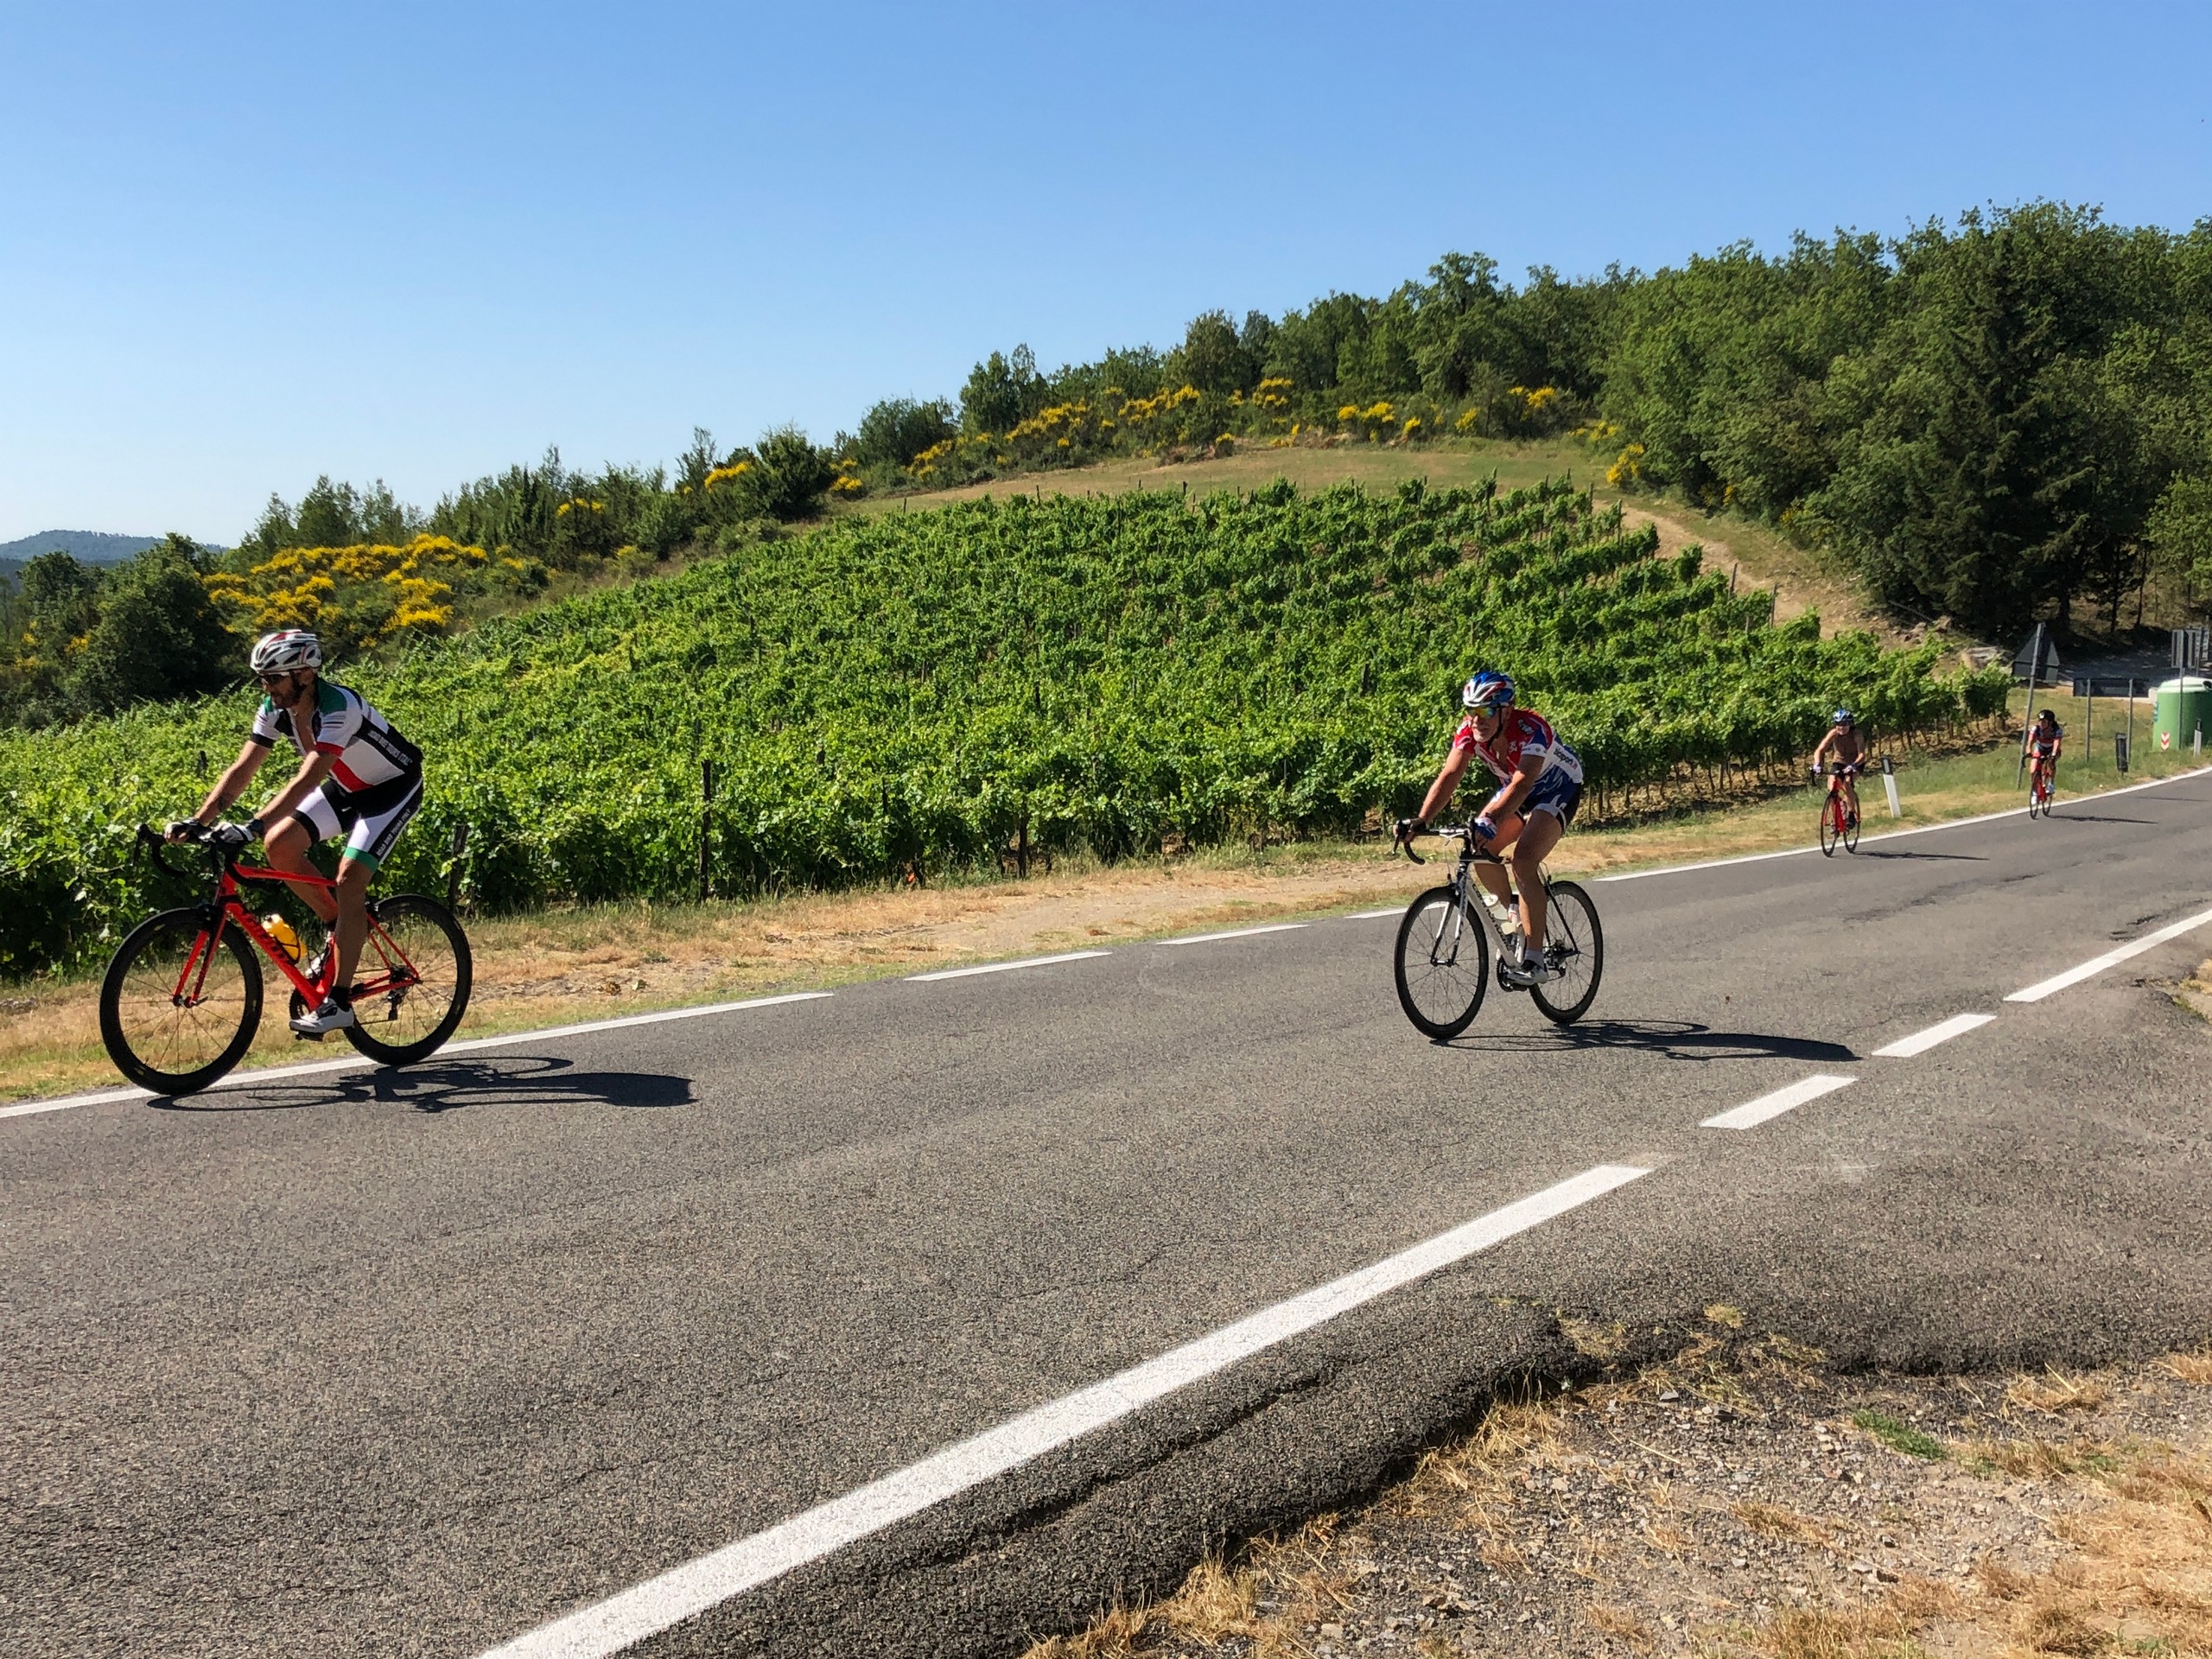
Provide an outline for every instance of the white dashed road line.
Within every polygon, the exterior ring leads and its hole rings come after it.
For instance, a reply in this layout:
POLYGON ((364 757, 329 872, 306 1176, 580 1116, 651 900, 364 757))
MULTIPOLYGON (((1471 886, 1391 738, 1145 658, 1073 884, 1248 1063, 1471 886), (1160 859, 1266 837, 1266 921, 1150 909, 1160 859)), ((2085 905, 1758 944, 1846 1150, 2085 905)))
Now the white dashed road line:
POLYGON ((1796 1084, 1774 1091, 1737 1108, 1703 1120, 1700 1126, 1706 1128, 1747 1129, 1856 1081, 1855 1077, 1829 1074, 1815 1074, 1796 1084))
POLYGON ((1951 1039, 1994 1021, 1997 1015, 1978 1013, 1967 1013, 1956 1015, 1936 1025, 1872 1051, 1874 1056, 1883 1058, 1910 1058, 1923 1052, 1951 1039))
POLYGON ((1351 920, 1402 917, 1405 909, 1403 906, 1387 909, 1372 910, 1351 914, 1343 918, 1351 920))
POLYGON ((1291 922, 1255 926, 1236 930, 1157 941, 1162 946, 1179 947, 1300 929, 1309 926, 1308 923, 1291 922))
POLYGON ((908 976, 912 982, 926 982, 1033 968, 1103 957, 1111 953, 1102 950, 1090 950, 1050 956, 937 971, 908 976))
POLYGON ((2008 995, 2007 1002, 2029 1003, 2037 1001, 2212 921, 2212 909, 2208 909, 2120 946, 2074 968, 2008 995))
POLYGON ((484 1659, 602 1659, 730 1599, 1005 1473, 1252 1356, 1579 1207, 1650 1173, 1642 1166, 1602 1165, 1355 1272, 1281 1302, 1080 1391, 1047 1403, 906 1468, 493 1649, 484 1659))

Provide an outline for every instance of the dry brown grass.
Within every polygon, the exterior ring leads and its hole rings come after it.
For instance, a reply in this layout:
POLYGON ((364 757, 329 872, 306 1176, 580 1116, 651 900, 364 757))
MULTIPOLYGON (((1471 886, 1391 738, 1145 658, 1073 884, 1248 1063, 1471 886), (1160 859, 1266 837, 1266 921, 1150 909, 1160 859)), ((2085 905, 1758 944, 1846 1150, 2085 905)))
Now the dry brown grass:
POLYGON ((2178 1381, 2196 1385, 2212 1385, 2212 1347, 2195 1351, 2170 1355, 2159 1363, 2160 1368, 2178 1381))
POLYGON ((1657 1642, 1650 1625, 1629 1608, 1595 1603, 1583 1611, 1583 1621, 1599 1634, 1626 1643, 1637 1654, 1653 1652, 1657 1642))
POLYGON ((1970 1440, 1961 1449, 1967 1467, 1999 1471, 2019 1479, 2050 1480, 2080 1474, 2094 1474, 2115 1469, 2125 1449, 2100 1440, 2078 1438, 2063 1442, 2030 1435, 2010 1439, 1970 1440))
POLYGON ((2093 1378, 2071 1377, 2052 1366, 2041 1377, 2018 1376, 2011 1382, 2005 1395, 2008 1405, 2038 1414, 2053 1414, 2067 1411, 2094 1411, 2102 1408, 2109 1396, 2105 1386, 2093 1378))
POLYGON ((1588 1357, 1609 1362, 1618 1358, 1627 1347, 1627 1333, 1625 1325, 1618 1321, 1604 1324, 1562 1315, 1557 1319, 1561 1333, 1579 1352, 1588 1357))
POLYGON ((1788 1610, 1749 1636, 1753 1649, 1781 1659, 1902 1659, 1916 1652, 1910 1622, 1891 1607, 1863 1609, 1807 1608, 1788 1610))
POLYGON ((1729 1504, 1730 1512, 1758 1535, 1777 1541, 1829 1548, 1836 1541, 1834 1529, 1828 1525, 1784 1506, 1756 1501, 1745 1501, 1729 1504))
POLYGON ((1503 1403, 1493 1408, 1474 1432, 1461 1440, 1423 1454, 1412 1476, 1388 1496, 1388 1501, 1400 1514, 1445 1514, 1477 1531, 1494 1532, 1499 1529, 1493 1511, 1502 1504, 1516 1474, 1548 1468, 1567 1454, 1557 1413, 1537 1402, 1503 1403))
POLYGON ((1076 1635, 1048 1638, 1029 1648, 1025 1659, 1122 1659, 1178 1636, 1212 1644, 1231 1637, 1254 1638, 1264 1633, 1256 1615, 1256 1571, 1250 1566, 1232 1567, 1213 1556, 1192 1569, 1174 1595, 1156 1604, 1116 1606, 1097 1616, 1084 1630, 1076 1635))

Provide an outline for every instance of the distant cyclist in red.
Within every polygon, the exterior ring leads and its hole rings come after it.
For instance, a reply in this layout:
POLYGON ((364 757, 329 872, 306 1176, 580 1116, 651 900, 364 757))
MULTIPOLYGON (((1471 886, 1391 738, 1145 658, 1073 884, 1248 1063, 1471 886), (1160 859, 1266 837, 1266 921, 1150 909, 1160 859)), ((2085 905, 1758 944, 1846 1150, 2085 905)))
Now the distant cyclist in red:
POLYGON ((2024 741, 2024 751, 2031 768, 2047 779, 2055 774, 2055 766, 2063 748, 2063 730, 2051 709, 2042 709, 2037 720, 2030 728, 2024 741))
POLYGON ((1570 824, 1582 791, 1585 773, 1579 758, 1541 715, 1515 705, 1515 686, 1506 674, 1485 669, 1467 680, 1461 696, 1466 715, 1455 733, 1449 755, 1414 818, 1399 821, 1399 840, 1407 840, 1447 805, 1471 761, 1480 757, 1500 785, 1471 826, 1474 845, 1481 850, 1510 855, 1514 883, 1496 863, 1475 865, 1475 874, 1502 903, 1519 887, 1523 959, 1519 963, 1501 960, 1497 969, 1503 982, 1521 988, 1559 977, 1542 956, 1548 912, 1541 867, 1570 824))

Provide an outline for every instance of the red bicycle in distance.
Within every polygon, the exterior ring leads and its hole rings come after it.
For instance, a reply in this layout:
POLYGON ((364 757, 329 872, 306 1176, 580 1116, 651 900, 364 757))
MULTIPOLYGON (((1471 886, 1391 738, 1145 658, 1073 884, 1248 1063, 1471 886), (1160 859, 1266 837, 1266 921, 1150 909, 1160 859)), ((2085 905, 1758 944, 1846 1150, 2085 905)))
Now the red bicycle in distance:
MULTIPOLYGON (((1820 842, 1824 856, 1831 856, 1840 842, 1848 853, 1855 854, 1859 837, 1859 818, 1852 812, 1843 788, 1844 779, 1861 773, 1860 765, 1831 762, 1827 770, 1828 779, 1827 794, 1821 810, 1820 842)), ((1822 774, 1818 768, 1812 773, 1816 779, 1822 774)))
POLYGON ((2032 757, 2030 765, 2030 798, 2027 810, 2031 819, 2040 816, 2048 818, 2054 804, 2056 759, 2049 754, 2032 757))
MULTIPOLYGON (((334 889, 334 879, 239 864, 237 849, 207 842, 203 835, 193 837, 209 855, 213 890, 200 904, 156 912, 126 936, 105 971, 99 999, 100 1029, 107 1053, 125 1078, 159 1095, 185 1095, 207 1089, 234 1067, 255 1041, 262 1014, 264 981, 256 946, 290 985, 293 1015, 320 1005, 334 981, 334 953, 326 951, 312 976, 247 907, 240 896, 241 884, 278 883, 334 889)), ((467 938, 446 906, 424 895, 401 893, 371 901, 357 981, 348 988, 358 1023, 342 1033, 359 1052, 383 1066, 401 1066, 425 1059, 448 1039, 466 1013, 474 968, 467 938)), ((191 880, 196 873, 169 862, 161 835, 142 824, 133 844, 170 875, 191 880)))

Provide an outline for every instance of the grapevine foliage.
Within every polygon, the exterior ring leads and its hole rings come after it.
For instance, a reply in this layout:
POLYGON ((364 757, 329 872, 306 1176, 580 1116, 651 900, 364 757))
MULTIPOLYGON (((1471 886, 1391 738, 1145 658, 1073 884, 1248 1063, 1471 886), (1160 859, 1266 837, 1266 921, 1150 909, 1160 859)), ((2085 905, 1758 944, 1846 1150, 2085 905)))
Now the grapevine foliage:
MULTIPOLYGON (((1334 489, 1302 496, 1281 481, 1249 495, 1022 499, 853 520, 416 647, 403 660, 344 675, 427 751, 428 804, 389 866, 388 886, 439 887, 451 827, 468 822, 470 896, 484 906, 686 895, 696 882, 702 819, 716 890, 732 893, 879 880, 905 871, 993 864, 1011 841, 1116 857, 1249 833, 1255 824, 1328 833, 1410 807, 1440 760, 1462 677, 1478 662, 1504 667, 1583 755, 1593 790, 1608 792, 1720 763, 1770 764, 1807 750, 1839 700, 1891 732, 1987 712, 2002 677, 1936 678, 1933 650, 1884 653, 1866 634, 1821 639, 1811 617, 1775 626, 1768 594, 1731 595, 1728 584, 1560 482, 1519 492, 1334 489), (702 814, 701 759, 716 761, 716 798, 702 814)), ((0 974, 87 962, 151 906, 181 896, 125 855, 130 825, 185 814, 241 740, 251 704, 240 696, 149 708, 53 731, 0 734, 0 974)))

